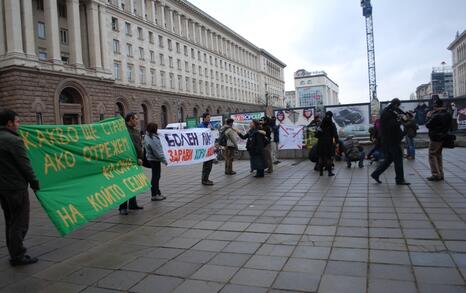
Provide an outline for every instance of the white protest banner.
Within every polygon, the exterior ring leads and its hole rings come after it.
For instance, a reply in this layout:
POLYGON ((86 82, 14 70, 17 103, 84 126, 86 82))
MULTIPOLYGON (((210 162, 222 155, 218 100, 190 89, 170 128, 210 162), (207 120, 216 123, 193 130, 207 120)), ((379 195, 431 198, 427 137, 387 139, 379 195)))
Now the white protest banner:
POLYGON ((163 149, 164 155, 167 160, 168 166, 179 166, 196 164, 215 159, 216 156, 215 151, 214 138, 211 130, 203 128, 194 128, 192 129, 185 129, 181 130, 177 129, 168 129, 158 130, 159 135, 163 149))
POLYGON ((280 141, 278 146, 279 150, 292 149, 302 149, 303 147, 303 126, 290 125, 286 125, 280 124, 279 129, 280 141))

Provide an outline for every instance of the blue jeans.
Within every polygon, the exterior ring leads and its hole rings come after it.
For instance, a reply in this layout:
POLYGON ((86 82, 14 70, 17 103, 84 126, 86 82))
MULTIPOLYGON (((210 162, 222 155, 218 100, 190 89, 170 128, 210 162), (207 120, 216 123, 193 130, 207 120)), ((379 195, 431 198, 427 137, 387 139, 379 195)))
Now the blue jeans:
POLYGON ((415 157, 415 146, 414 139, 415 138, 406 136, 405 139, 407 153, 407 157, 408 156, 414 159, 415 157))

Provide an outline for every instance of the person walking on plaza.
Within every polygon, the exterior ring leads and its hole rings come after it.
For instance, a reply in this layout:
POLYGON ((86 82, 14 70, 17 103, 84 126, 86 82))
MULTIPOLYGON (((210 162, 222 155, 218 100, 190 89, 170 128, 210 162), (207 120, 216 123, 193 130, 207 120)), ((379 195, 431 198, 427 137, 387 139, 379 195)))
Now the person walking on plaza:
POLYGON ((309 149, 309 153, 308 156, 310 160, 314 162, 315 161, 314 171, 318 171, 320 170, 317 152, 317 139, 315 135, 317 127, 319 127, 321 123, 320 114, 316 113, 313 120, 307 125, 306 130, 306 145, 309 149), (317 160, 314 159, 317 157, 317 160))
POLYGON ((31 163, 27 155, 25 146, 23 141, 17 132, 20 124, 19 118, 17 114, 10 110, 4 110, 0 112, 0 203, 4 213, 5 223, 6 244, 10 257, 10 263, 12 266, 25 265, 36 263, 38 259, 27 255, 23 242, 28 230, 30 208, 29 201, 28 184, 35 192, 39 190, 39 182, 32 168, 31 163))
POLYGON ((452 121, 451 119, 452 124, 451 129, 452 131, 456 131, 458 128, 458 110, 454 102, 452 102, 451 105, 451 113, 452 121))
MULTIPOLYGON (((203 162, 202 173, 201 183, 204 185, 208 185, 209 186, 214 185, 214 184, 209 178, 212 168, 214 159, 207 161, 203 162)), ((202 115, 203 121, 197 126, 200 128, 207 128, 211 130, 213 130, 213 128, 211 122, 210 123, 211 116, 209 113, 205 113, 202 115)))
MULTIPOLYGON (((133 144, 136 151, 138 165, 142 165, 143 152, 142 145, 142 139, 140 133, 136 128, 138 124, 138 116, 134 113, 130 112, 125 116, 125 120, 126 126, 131 138, 133 144)), ((129 198, 129 210, 136 210, 143 209, 143 207, 137 205, 136 197, 129 198)), ((120 215, 128 215, 128 202, 123 202, 119 207, 119 211, 120 215)))
POLYGON ((447 112, 443 105, 443 100, 437 99, 433 105, 433 110, 427 114, 427 119, 426 126, 430 132, 428 134, 430 139, 429 150, 429 162, 431 170, 432 176, 426 178, 430 181, 439 181, 444 180, 443 166, 442 153, 443 147, 443 143, 451 127, 451 114, 447 112))
POLYGON ((223 150, 223 154, 225 161, 225 174, 228 175, 233 175, 237 173, 233 171, 233 160, 235 151, 238 149, 237 140, 235 132, 232 127, 233 127, 234 120, 230 118, 226 120, 226 123, 221 131, 225 137, 226 141, 226 145, 225 145, 223 150))
POLYGON ((405 141, 407 153, 407 159, 410 160, 414 160, 415 158, 415 143, 414 139, 417 135, 417 131, 419 128, 412 112, 408 112, 406 115, 406 119, 403 124, 404 126, 404 130, 406 135, 405 137, 405 141))
POLYGON ((336 127, 332 120, 333 114, 331 111, 326 112, 321 124, 316 130, 316 134, 315 134, 318 139, 317 145, 317 149, 319 160, 319 168, 320 176, 324 176, 323 175, 324 166, 328 172, 328 176, 332 176, 336 175, 332 172, 333 158, 335 155, 335 146, 334 142, 338 141, 338 136, 336 127))
POLYGON ((151 201, 161 201, 167 198, 161 194, 160 187, 161 167, 161 163, 168 164, 164 156, 163 149, 161 144, 160 139, 157 133, 158 125, 154 123, 149 123, 146 130, 146 134, 144 137, 144 146, 146 153, 146 157, 150 164, 152 172, 151 183, 151 201))
POLYGON ((383 111, 380 119, 381 129, 381 141, 384 154, 384 160, 370 176, 378 183, 382 183, 379 178, 382 173, 394 162, 396 177, 396 185, 409 185, 410 183, 406 182, 404 177, 403 162, 403 155, 401 146, 401 142, 403 138, 403 132, 401 129, 401 120, 400 116, 402 113, 399 108, 401 104, 399 99, 395 98, 391 102, 383 111))

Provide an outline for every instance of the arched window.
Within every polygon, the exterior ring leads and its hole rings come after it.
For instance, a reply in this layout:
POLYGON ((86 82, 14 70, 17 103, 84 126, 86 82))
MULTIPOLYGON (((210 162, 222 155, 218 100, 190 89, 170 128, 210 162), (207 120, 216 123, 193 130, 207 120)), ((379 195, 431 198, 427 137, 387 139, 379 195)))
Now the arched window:
POLYGON ((195 108, 193 108, 193 116, 196 118, 198 118, 198 110, 195 106, 195 108))
POLYGON ((162 105, 161 108, 161 124, 162 128, 165 128, 167 126, 168 122, 168 111, 166 106, 164 105, 162 105))
POLYGON ((116 105, 115 117, 119 115, 124 118, 125 114, 125 110, 124 106, 121 102, 117 102, 116 105))
POLYGON ((147 120, 149 119, 148 114, 148 109, 146 105, 145 104, 141 104, 141 110, 142 110, 140 114, 140 129, 145 132, 147 125, 149 121, 147 120))
POLYGON ((181 116, 179 117, 180 121, 178 122, 184 122, 184 109, 181 105, 180 110, 179 114, 181 116))
POLYGON ((79 91, 72 87, 66 87, 60 92, 59 97, 59 102, 61 119, 63 124, 66 125, 74 124, 78 124, 82 123, 84 119, 83 108, 83 100, 82 96, 79 91))

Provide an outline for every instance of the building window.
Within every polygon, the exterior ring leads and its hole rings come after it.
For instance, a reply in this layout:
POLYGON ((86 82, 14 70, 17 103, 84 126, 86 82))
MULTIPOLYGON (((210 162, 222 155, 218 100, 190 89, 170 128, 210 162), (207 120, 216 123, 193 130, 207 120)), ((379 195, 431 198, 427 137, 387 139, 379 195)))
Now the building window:
POLYGON ((192 64, 192 73, 195 74, 196 72, 196 68, 195 64, 192 64))
POLYGON ((169 75, 170 88, 173 89, 175 89, 175 86, 174 75, 175 74, 171 73, 169 75))
POLYGON ((180 50, 180 43, 176 42, 176 52, 178 53, 182 52, 180 50))
POLYGON ((169 56, 169 67, 172 68, 173 68, 173 57, 169 56))
POLYGON ((140 60, 144 60, 145 58, 144 48, 140 47, 139 48, 139 58, 140 60))
POLYGON ((194 93, 198 92, 197 91, 197 84, 196 79, 192 79, 192 88, 194 93))
POLYGON ((198 60, 201 61, 201 53, 202 52, 198 51, 198 60))
POLYGON ((57 6, 59 17, 61 17, 66 18, 67 16, 66 11, 67 13, 66 9, 66 5, 63 3, 58 3, 57 6))
POLYGON ((145 67, 141 66, 140 66, 139 70, 140 76, 139 75, 140 81, 140 83, 145 84, 146 82, 146 71, 145 67))
POLYGON ((165 72, 163 71, 160 72, 161 82, 161 87, 164 88, 166 87, 165 76, 165 72))
POLYGON ((105 117, 103 116, 105 116, 104 113, 100 113, 99 116, 100 121, 104 120, 105 117))
POLYGON ((118 23, 118 19, 114 17, 112 17, 112 30, 115 31, 119 31, 118 23))
POLYGON ((36 124, 41 125, 43 124, 43 120, 42 113, 38 112, 36 114, 36 124))
POLYGON ((150 61, 151 63, 155 63, 155 55, 154 51, 150 50, 150 61))
POLYGON ((159 35, 158 39, 159 41, 159 46, 160 48, 164 48, 163 40, 163 36, 159 35))
POLYGON ((152 45, 154 42, 154 36, 153 32, 148 31, 150 32, 148 32, 149 41, 152 45))
POLYGON ((195 51, 192 47, 191 49, 191 56, 194 60, 195 58, 195 51))
POLYGON ((45 23, 41 22, 38 22, 37 31, 38 38, 43 39, 47 38, 46 37, 45 23))
POLYGON ((180 59, 177 59, 177 66, 178 70, 182 70, 181 61, 180 59))
POLYGON ((204 53, 204 63, 207 63, 207 55, 208 54, 204 53))
POLYGON ((127 67, 127 78, 128 82, 132 82, 134 81, 133 76, 133 66, 132 64, 128 64, 127 67))
POLYGON ((188 49, 186 45, 184 47, 184 55, 187 56, 188 56, 188 49))
POLYGON ((189 72, 189 64, 186 60, 185 62, 185 71, 188 72, 189 72))
POLYGON ((113 53, 116 54, 120 54, 120 49, 119 40, 113 39, 113 53))
POLYGON ((151 76, 151 84, 155 86, 156 84, 156 71, 153 69, 150 70, 151 76))
POLYGON ((141 27, 137 27, 138 34, 138 38, 139 40, 143 40, 144 39, 143 36, 143 29, 141 27))
POLYGON ((200 65, 198 68, 199 75, 202 76, 202 68, 200 65))
POLYGON ((172 51, 172 40, 171 39, 167 39, 167 44, 169 52, 170 51, 172 51))
POLYGON ((60 29, 60 41, 62 45, 68 45, 68 30, 66 29, 60 29))
POLYGON ((127 35, 131 36, 132 35, 131 28, 131 24, 129 22, 125 22, 125 31, 126 35, 127 35))
POLYGON ((209 69, 205 68, 204 73, 205 77, 208 78, 208 70, 209 69))
POLYGON ((62 55, 61 58, 62 63, 68 65, 69 63, 69 56, 65 55, 62 55))
POLYGON ((44 9, 44 0, 37 0, 37 10, 43 11, 44 9))
POLYGON ((178 75, 178 90, 182 91, 183 87, 182 89, 182 76, 180 75, 178 75))
POLYGON ((127 46, 127 56, 129 57, 133 57, 133 54, 132 45, 128 43, 127 46))
POLYGON ((185 79, 186 91, 190 91, 190 79, 189 77, 185 77, 185 79))
POLYGON ((38 55, 39 60, 43 61, 47 60, 47 53, 46 49, 42 48, 39 48, 38 55))
POLYGON ((164 66, 165 65, 164 60, 164 55, 163 54, 159 54, 160 64, 160 65, 164 66))
POLYGON ((121 78, 120 69, 121 71, 121 64, 116 62, 114 64, 114 76, 115 80, 120 80, 121 78))

